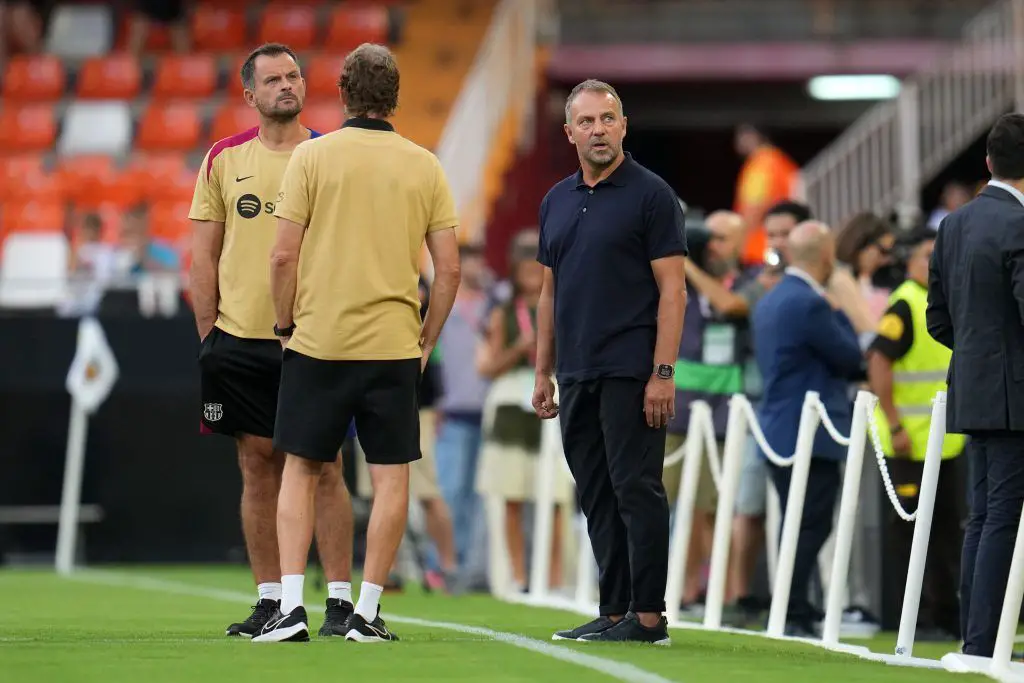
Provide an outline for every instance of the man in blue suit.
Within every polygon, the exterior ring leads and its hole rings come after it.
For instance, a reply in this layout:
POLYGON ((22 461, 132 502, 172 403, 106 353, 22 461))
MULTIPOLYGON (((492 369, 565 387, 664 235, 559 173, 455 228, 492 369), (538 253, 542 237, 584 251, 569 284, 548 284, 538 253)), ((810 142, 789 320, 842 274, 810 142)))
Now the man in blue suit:
MULTIPOLYGON (((783 458, 794 454, 802 408, 807 391, 817 392, 839 432, 849 433, 853 409, 846 389, 863 365, 857 335, 849 319, 829 297, 823 286, 829 279, 835 263, 834 239, 826 225, 811 220, 796 227, 789 237, 790 265, 780 283, 757 304, 752 319, 756 359, 764 380, 763 396, 757 416, 769 446, 783 458)), ((819 553, 831 531, 834 509, 840 485, 840 466, 847 450, 832 440, 823 429, 816 434, 795 561, 786 631, 792 635, 815 636, 815 624, 822 616, 808 603, 809 583, 819 553)), ((770 465, 772 478, 784 508, 788 495, 792 468, 770 465)))

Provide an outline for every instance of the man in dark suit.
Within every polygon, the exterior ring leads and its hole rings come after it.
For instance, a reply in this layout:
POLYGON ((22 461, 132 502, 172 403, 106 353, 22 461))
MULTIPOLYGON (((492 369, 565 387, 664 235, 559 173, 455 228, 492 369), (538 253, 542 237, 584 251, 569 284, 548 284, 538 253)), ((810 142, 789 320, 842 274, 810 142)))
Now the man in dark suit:
POLYGON ((947 432, 972 435, 969 449, 971 510, 964 540, 961 567, 961 624, 964 654, 992 657, 1024 496, 1024 192, 1024 114, 1009 114, 1000 118, 988 136, 986 162, 993 178, 978 197, 942 220, 930 265, 927 328, 932 337, 953 351, 948 377, 947 432))
MULTIPOLYGON (((794 454, 802 408, 807 391, 817 392, 838 430, 848 434, 853 410, 846 388, 862 367, 862 357, 856 333, 849 319, 826 293, 823 284, 828 282, 835 264, 835 241, 826 225, 811 220, 798 225, 789 236, 790 263, 781 282, 758 303, 752 319, 757 363, 764 379, 763 397, 757 417, 770 447, 781 457, 794 454)), ((822 615, 809 604, 809 583, 820 551, 831 532, 833 515, 841 480, 840 466, 847 452, 822 429, 815 438, 791 586, 786 633, 813 638, 822 615)), ((784 508, 789 490, 792 467, 778 467, 769 462, 772 479, 784 508)))

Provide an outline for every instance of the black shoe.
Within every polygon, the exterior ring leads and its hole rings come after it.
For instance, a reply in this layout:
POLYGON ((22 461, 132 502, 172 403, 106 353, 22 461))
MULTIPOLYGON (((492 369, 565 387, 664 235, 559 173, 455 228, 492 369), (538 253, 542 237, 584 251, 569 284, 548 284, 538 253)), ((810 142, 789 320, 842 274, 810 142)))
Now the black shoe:
POLYGON ((326 602, 325 619, 318 633, 320 637, 338 636, 343 637, 347 634, 346 623, 354 611, 354 607, 352 603, 333 598, 328 598, 326 602))
POLYGON ((656 627, 650 628, 643 626, 634 612, 628 612, 624 618, 612 627, 597 633, 581 636, 578 640, 584 642, 630 642, 647 643, 666 646, 672 644, 667 629, 667 620, 663 615, 656 627))
POLYGON ((791 637, 813 639, 820 638, 819 633, 814 621, 808 618, 800 618, 796 619, 788 619, 785 626, 784 635, 791 637))
POLYGON ((279 608, 280 602, 275 600, 267 599, 261 599, 252 609, 250 616, 244 622, 231 624, 226 630, 226 636, 251 638, 259 634, 265 624, 279 608))
POLYGON ((596 619, 570 630, 564 630, 556 632, 552 637, 552 640, 577 640, 586 635, 599 633, 613 627, 616 623, 606 616, 601 616, 596 619))
POLYGON ((308 618, 304 607, 299 606, 286 615, 277 610, 271 619, 267 621, 260 633, 253 638, 253 642, 267 643, 272 642, 309 642, 308 618))
POLYGON ((398 637, 393 633, 389 631, 385 623, 380 617, 379 612, 372 622, 368 622, 360 615, 353 612, 346 623, 346 640, 364 643, 398 641, 398 637))

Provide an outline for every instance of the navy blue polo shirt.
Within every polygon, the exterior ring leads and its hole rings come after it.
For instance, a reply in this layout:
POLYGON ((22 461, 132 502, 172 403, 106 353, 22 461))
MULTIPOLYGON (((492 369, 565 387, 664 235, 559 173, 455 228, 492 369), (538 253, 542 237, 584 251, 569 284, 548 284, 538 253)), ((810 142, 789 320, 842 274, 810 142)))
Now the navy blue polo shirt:
POLYGON ((540 235, 538 261, 553 270, 555 285, 556 376, 560 383, 612 377, 648 379, 653 371, 659 291, 650 262, 667 256, 687 254, 684 217, 675 193, 661 178, 638 163, 627 153, 622 164, 607 178, 591 188, 583 181, 582 170, 556 184, 543 199, 539 213, 540 235))

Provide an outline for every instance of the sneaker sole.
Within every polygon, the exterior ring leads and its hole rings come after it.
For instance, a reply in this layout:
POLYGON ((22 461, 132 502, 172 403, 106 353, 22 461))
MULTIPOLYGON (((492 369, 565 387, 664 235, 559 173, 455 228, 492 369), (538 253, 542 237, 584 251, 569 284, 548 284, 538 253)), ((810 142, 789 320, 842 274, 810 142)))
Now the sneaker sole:
POLYGON ((377 636, 367 636, 352 628, 345 636, 345 640, 349 641, 363 643, 372 643, 395 642, 393 641, 384 639, 377 636))
POLYGON ((225 634, 227 637, 242 638, 247 638, 249 639, 253 638, 253 634, 244 633, 240 632, 236 633, 227 632, 226 630, 225 634))
MULTIPOLYGON (((637 640, 621 641, 621 642, 630 644, 635 643, 647 644, 659 646, 671 646, 671 638, 665 638, 657 641, 641 641, 637 640)), ((588 639, 581 637, 575 640, 579 642, 587 643, 591 642, 606 643, 609 641, 604 641, 592 639, 588 639)))
POLYGON ((252 642, 257 643, 288 642, 307 642, 310 640, 309 635, 308 626, 304 624, 297 624, 291 627, 275 629, 269 633, 252 638, 252 642))
POLYGON ((562 636, 556 633, 552 635, 551 640, 556 641, 570 641, 574 639, 568 637, 562 636))

